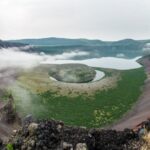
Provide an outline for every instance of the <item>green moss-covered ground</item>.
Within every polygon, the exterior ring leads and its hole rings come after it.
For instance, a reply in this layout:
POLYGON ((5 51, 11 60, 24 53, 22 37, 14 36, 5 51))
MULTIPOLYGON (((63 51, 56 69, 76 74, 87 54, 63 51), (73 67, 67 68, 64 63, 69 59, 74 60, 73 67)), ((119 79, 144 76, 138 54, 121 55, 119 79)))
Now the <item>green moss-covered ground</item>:
POLYGON ((128 111, 137 100, 141 92, 141 87, 144 83, 146 76, 143 67, 138 69, 129 70, 125 71, 121 71, 121 78, 118 82, 116 88, 106 90, 101 92, 97 91, 93 96, 89 97, 83 94, 76 97, 59 96, 59 90, 58 93, 53 93, 49 91, 36 95, 29 92, 24 95, 25 97, 28 93, 27 103, 26 101, 21 101, 18 97, 14 95, 16 102, 16 107, 19 112, 23 115, 29 114, 33 114, 34 117, 42 119, 45 118, 52 118, 64 121, 67 125, 74 125, 90 127, 100 127, 110 123, 120 118, 124 113, 128 111))

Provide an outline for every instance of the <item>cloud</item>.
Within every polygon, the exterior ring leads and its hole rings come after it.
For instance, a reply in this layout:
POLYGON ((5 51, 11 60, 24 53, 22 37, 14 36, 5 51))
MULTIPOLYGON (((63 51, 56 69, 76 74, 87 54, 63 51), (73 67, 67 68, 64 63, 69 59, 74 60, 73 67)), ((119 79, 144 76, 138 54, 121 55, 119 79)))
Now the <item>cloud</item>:
POLYGON ((118 57, 123 57, 121 58, 125 57, 125 54, 121 53, 119 53, 115 56, 118 57))
POLYGON ((52 59, 57 60, 63 60, 70 59, 77 56, 85 56, 90 54, 87 52, 76 50, 77 51, 72 51, 68 53, 66 52, 63 53, 59 55, 56 55, 52 56, 52 59))
POLYGON ((62 37, 70 37, 77 38, 75 37, 92 38, 98 38, 104 40, 111 40, 125 38, 149 38, 150 32, 150 11, 149 7, 150 5, 150 0, 0 0, 0 32, 1 38, 10 39, 18 38, 37 37, 57 36, 62 37))
POLYGON ((150 54, 150 43, 146 43, 148 44, 145 44, 144 48, 142 50, 145 55, 146 55, 150 54))
POLYGON ((9 67, 26 68, 30 68, 34 67, 38 65, 42 62, 47 60, 51 61, 60 60, 65 60, 70 59, 77 56, 82 56, 89 55, 89 53, 87 52, 76 50, 77 51, 65 52, 64 53, 57 55, 46 55, 43 53, 38 54, 34 53, 30 53, 20 50, 26 50, 30 47, 26 46, 25 47, 17 48, 18 47, 4 49, 0 49, 0 69, 8 68, 9 67))
POLYGON ((9 48, 7 49, 0 49, 0 69, 6 68, 8 67, 12 67, 27 68, 33 67, 39 64, 43 59, 40 55, 36 54, 27 53, 19 50, 18 48, 9 48))

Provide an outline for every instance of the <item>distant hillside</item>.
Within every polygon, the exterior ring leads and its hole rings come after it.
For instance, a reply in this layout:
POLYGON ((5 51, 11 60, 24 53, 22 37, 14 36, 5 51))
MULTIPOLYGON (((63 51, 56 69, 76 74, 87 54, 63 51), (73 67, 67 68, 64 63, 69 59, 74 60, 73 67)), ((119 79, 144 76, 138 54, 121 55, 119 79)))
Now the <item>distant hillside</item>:
POLYGON ((32 39, 28 39, 12 40, 8 41, 11 42, 15 42, 20 43, 33 45, 38 46, 117 46, 121 45, 123 46, 132 45, 137 46, 142 45, 146 43, 149 43, 150 41, 150 40, 139 40, 127 39, 123 39, 123 40, 108 42, 110 41, 103 41, 96 39, 98 40, 81 39, 71 39, 63 38, 49 37, 51 38, 46 38, 32 39))
POLYGON ((4 48, 13 47, 19 47, 27 45, 26 44, 20 43, 14 42, 16 43, 12 42, 9 42, 0 40, 0 48, 4 48))
POLYGON ((103 41, 99 40, 79 39, 73 39, 61 38, 49 37, 51 38, 34 39, 30 39, 12 40, 8 42, 14 42, 32 45, 34 45, 34 49, 30 50, 33 52, 43 52, 47 54, 61 54, 64 52, 68 52, 77 50, 89 52, 91 54, 90 55, 86 57, 94 57, 92 58, 99 57, 111 56, 114 57, 123 57, 132 58, 143 55, 143 50, 146 46, 147 43, 150 43, 150 40, 141 40, 125 39, 117 41, 103 41))
POLYGON ((60 38, 50 37, 50 38, 34 39, 27 39, 15 40, 11 40, 11 42, 16 42, 28 44, 33 45, 40 46, 38 45, 43 46, 65 46, 80 45, 100 45, 105 43, 99 40, 95 40, 81 39, 74 39, 60 38))

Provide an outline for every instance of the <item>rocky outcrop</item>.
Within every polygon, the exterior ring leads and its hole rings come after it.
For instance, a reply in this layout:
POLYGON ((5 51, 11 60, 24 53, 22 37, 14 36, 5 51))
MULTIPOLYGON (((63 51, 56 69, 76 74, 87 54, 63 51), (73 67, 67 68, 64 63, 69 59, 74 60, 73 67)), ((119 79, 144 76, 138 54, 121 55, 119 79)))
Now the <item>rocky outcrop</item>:
POLYGON ((5 105, 4 104, 2 108, 1 106, 0 113, 0 122, 11 124, 15 122, 20 122, 20 120, 17 113, 16 112, 14 108, 14 101, 12 96, 10 94, 8 101, 5 105))
POLYGON ((116 132, 118 131, 112 130, 106 130, 90 129, 74 127, 64 126, 63 122, 51 120, 52 121, 46 121, 34 122, 24 125, 21 129, 14 133, 14 135, 10 139, 8 143, 12 146, 14 150, 138 150, 140 146, 139 137, 138 139, 138 134, 132 130, 127 130, 116 132))
POLYGON ((58 81, 70 83, 85 83, 89 82, 93 80, 96 74, 95 70, 93 68, 83 64, 73 64, 69 63, 71 64, 63 64, 55 65, 51 65, 51 67, 49 67, 49 75, 58 81))
POLYGON ((12 143, 14 149, 19 150, 52 150, 59 149, 61 150, 63 143, 63 124, 62 122, 50 121, 47 121, 43 122, 26 124, 22 129, 15 133, 13 137, 10 139, 9 143, 12 143))

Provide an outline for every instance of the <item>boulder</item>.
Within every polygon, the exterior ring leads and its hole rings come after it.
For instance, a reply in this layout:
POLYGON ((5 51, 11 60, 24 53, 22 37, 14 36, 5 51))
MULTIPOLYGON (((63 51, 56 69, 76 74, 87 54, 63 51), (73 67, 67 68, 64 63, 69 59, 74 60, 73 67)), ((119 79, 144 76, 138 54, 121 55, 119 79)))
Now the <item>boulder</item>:
POLYGON ((76 145, 76 149, 74 150, 88 150, 86 143, 79 143, 76 145))
POLYGON ((31 123, 28 127, 28 129, 30 134, 34 134, 38 127, 38 124, 36 123, 31 123))

